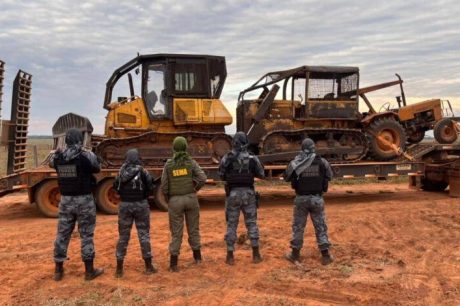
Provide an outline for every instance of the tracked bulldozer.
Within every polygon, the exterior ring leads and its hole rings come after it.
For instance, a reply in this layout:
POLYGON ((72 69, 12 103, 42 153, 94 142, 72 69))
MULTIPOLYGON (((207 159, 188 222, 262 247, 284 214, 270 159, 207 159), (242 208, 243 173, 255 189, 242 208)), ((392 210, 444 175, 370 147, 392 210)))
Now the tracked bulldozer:
MULTIPOLYGON (((220 99, 226 76, 226 65, 224 57, 203 55, 153 54, 138 56, 114 71, 107 83, 103 107, 108 111, 106 119, 104 135, 91 135, 91 145, 96 154, 101 158, 105 167, 118 167, 123 163, 125 152, 132 147, 138 148, 146 166, 162 166, 171 155, 171 144, 176 135, 188 138, 190 154, 202 165, 218 164, 220 158, 231 148, 231 137, 225 134, 225 126, 232 123, 232 117, 220 99), (125 75, 129 86, 129 93, 113 99, 113 89, 125 75), (140 92, 136 92, 133 79, 134 72, 140 84, 140 92)), ((53 130, 60 131, 53 135, 57 146, 63 145, 61 132, 69 126, 62 127, 58 121, 53 130)), ((72 114, 66 114, 66 120, 60 120, 64 124, 68 122, 80 122, 81 119, 72 114)))
POLYGON ((363 88, 359 88, 359 67, 321 66, 302 66, 294 69, 267 73, 251 86, 240 92, 237 109, 237 130, 247 132, 252 151, 256 152, 265 163, 285 163, 298 152, 302 139, 307 136, 314 139, 318 152, 333 162, 348 163, 366 160, 388 161, 404 153, 406 145, 421 142, 426 131, 435 128, 436 139, 441 143, 450 143, 455 141, 457 134, 454 129, 456 125, 450 103, 439 99, 435 99, 407 105, 401 77, 397 74, 398 80, 363 88), (391 103, 386 103, 377 112, 365 94, 395 85, 400 85, 401 95, 397 97, 397 108, 391 107, 391 103), (359 101, 360 97, 370 109, 366 112, 359 112, 359 101))

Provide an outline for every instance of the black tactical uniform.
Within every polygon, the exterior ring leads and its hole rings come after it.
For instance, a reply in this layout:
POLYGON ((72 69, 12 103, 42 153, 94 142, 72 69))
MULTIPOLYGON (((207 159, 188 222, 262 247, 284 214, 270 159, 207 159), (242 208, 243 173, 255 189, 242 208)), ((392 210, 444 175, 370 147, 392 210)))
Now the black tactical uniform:
POLYGON ((291 182, 292 187, 296 192, 294 203, 291 246, 292 252, 286 255, 286 258, 292 262, 299 261, 300 251, 303 245, 304 233, 309 213, 314 226, 318 247, 322 254, 322 264, 326 265, 332 262, 332 258, 329 253, 329 248, 330 244, 328 239, 326 219, 324 209, 324 204, 323 193, 327 192, 329 182, 332 178, 332 171, 328 161, 315 154, 315 147, 314 143, 311 139, 307 138, 302 142, 302 150, 298 156, 289 164, 285 174, 285 180, 291 182))
POLYGON ((264 169, 258 158, 247 151, 248 140, 246 134, 242 132, 235 133, 233 141, 233 149, 222 158, 219 169, 220 176, 226 183, 226 206, 225 210, 227 226, 227 231, 225 238, 227 245, 227 254, 226 263, 230 265, 234 265, 234 247, 237 237, 237 230, 239 219, 240 211, 243 212, 245 223, 251 243, 253 251, 253 262, 258 263, 262 261, 259 250, 259 230, 257 224, 257 216, 258 196, 255 191, 254 186, 254 177, 264 178, 264 169))
POLYGON ((116 249, 117 266, 116 277, 123 277, 123 263, 126 253, 133 223, 135 222, 143 258, 145 262, 145 274, 151 274, 157 271, 152 262, 152 256, 150 240, 150 208, 147 199, 154 187, 152 178, 148 172, 141 166, 141 161, 137 149, 132 149, 127 152, 125 162, 122 166, 113 184, 114 189, 119 193, 121 200, 118 216, 118 224, 119 238, 116 249))
POLYGON ((94 269, 93 262, 95 255, 93 239, 96 222, 96 209, 92 193, 92 190, 95 185, 95 178, 91 175, 100 171, 100 167, 95 154, 91 152, 82 149, 83 135, 78 129, 68 129, 65 140, 67 147, 64 151, 57 151, 51 160, 50 166, 56 169, 58 176, 58 183, 61 196, 61 200, 59 206, 59 216, 57 232, 57 236, 54 245, 54 260, 56 264, 54 280, 58 281, 61 280, 64 274, 63 263, 67 258, 67 249, 70 241, 71 235, 77 222, 81 240, 81 252, 86 271, 85 276, 85 280, 91 280, 103 273, 103 269, 94 269))

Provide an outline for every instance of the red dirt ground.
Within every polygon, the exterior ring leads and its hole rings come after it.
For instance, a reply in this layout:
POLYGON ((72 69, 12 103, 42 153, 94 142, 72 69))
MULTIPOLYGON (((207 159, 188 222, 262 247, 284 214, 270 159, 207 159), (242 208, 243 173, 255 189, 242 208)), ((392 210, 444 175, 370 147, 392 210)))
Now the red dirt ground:
MULTIPOLYGON (((98 214, 95 238, 97 256, 96 264, 105 268, 107 273, 92 282, 83 282, 83 266, 80 260, 78 235, 74 233, 69 252, 70 261, 65 264, 66 274, 61 283, 52 281, 53 269, 52 252, 57 220, 42 218, 33 205, 28 205, 26 194, 14 194, 0 199, 0 304, 82 305, 124 304, 213 305, 303 305, 354 304, 383 305, 458 305, 460 298, 460 201, 443 193, 429 193, 407 189, 405 184, 378 184, 334 186, 326 198, 329 231, 335 263, 325 267, 320 265, 311 223, 308 224, 303 255, 303 268, 292 265, 282 258, 288 249, 291 231, 292 193, 286 194, 287 186, 273 187, 262 187, 263 198, 259 214, 261 237, 261 249, 264 260, 261 264, 252 264, 249 242, 237 247, 235 267, 225 266, 223 195, 221 190, 209 190, 202 193, 207 195, 207 200, 202 200, 201 226, 204 262, 201 266, 193 265, 185 234, 180 261, 180 274, 168 273, 169 256, 167 251, 169 236, 167 214, 153 210, 151 216, 152 223, 151 232, 155 261, 160 273, 150 276, 142 275, 143 266, 136 234, 134 229, 126 261, 126 270, 124 279, 114 279, 115 260, 114 256, 117 237, 117 217, 98 214)), ((239 233, 245 232, 241 221, 239 233)))

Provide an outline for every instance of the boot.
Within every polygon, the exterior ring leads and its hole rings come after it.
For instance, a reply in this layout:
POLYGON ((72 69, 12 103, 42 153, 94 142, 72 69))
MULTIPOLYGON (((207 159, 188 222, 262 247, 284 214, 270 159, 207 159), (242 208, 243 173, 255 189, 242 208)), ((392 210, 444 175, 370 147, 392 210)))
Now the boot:
POLYGON ((179 271, 178 266, 178 256, 176 255, 171 255, 170 258, 170 272, 177 272, 179 271))
POLYGON ((144 258, 145 264, 145 274, 149 275, 157 272, 157 269, 153 266, 152 262, 152 258, 146 258, 145 260, 144 258))
POLYGON ((256 247, 252 247, 253 255, 253 263, 258 263, 262 262, 262 258, 259 251, 259 247, 258 246, 256 247))
POLYGON ((201 250, 199 249, 197 250, 193 250, 193 257, 195 261, 195 264, 200 264, 202 261, 201 250))
POLYGON ((85 264, 85 280, 90 281, 88 280, 92 280, 97 277, 104 273, 104 270, 100 268, 94 269, 94 267, 93 260, 88 260, 84 262, 85 264))
POLYGON ((123 275, 123 260, 117 260, 117 264, 115 277, 117 278, 121 278, 123 275))
POLYGON ((293 263, 299 262, 300 260, 300 250, 298 249, 292 248, 292 249, 291 253, 286 253, 285 256, 286 259, 293 263))
POLYGON ((226 264, 233 266, 234 264, 234 258, 233 251, 227 251, 226 264))
POLYGON ((333 262, 333 259, 331 255, 330 254, 328 249, 324 250, 321 250, 322 257, 321 261, 322 265, 328 265, 333 262))
POLYGON ((62 279, 64 275, 63 262, 56 262, 55 265, 54 281, 58 281, 62 280, 62 279))

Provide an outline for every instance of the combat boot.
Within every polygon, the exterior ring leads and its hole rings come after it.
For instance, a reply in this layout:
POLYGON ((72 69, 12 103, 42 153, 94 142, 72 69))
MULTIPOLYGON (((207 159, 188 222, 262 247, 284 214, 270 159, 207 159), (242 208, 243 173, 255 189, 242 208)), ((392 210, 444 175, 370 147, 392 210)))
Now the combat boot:
POLYGON ((157 269, 153 266, 152 262, 152 258, 146 258, 145 260, 144 258, 145 264, 145 274, 149 275, 157 272, 157 269))
POLYGON ((197 264, 201 264, 202 260, 201 251, 200 249, 196 250, 193 250, 193 257, 196 265, 197 264))
POLYGON ((62 279, 64 275, 63 262, 56 262, 55 265, 54 281, 58 281, 62 280, 62 279))
POLYGON ((258 263, 262 262, 262 258, 259 251, 259 247, 258 246, 256 247, 252 247, 253 255, 253 263, 258 263))
POLYGON ((321 250, 322 257, 321 261, 322 265, 328 265, 333 262, 333 259, 331 255, 330 254, 328 249, 324 250, 321 250))
POLYGON ((293 263, 299 262, 300 260, 300 250, 298 249, 292 248, 292 249, 291 253, 286 253, 285 256, 286 259, 293 263))
POLYGON ((85 264, 85 280, 90 281, 88 280, 92 280, 97 277, 103 274, 104 273, 104 269, 98 268, 94 269, 94 267, 93 260, 88 260, 84 262, 85 264))
POLYGON ((123 260, 117 260, 116 275, 115 273, 116 278, 120 278, 123 277, 123 262, 124 264, 123 260))
POLYGON ((234 264, 234 258, 233 251, 227 251, 226 264, 233 266, 234 264))
POLYGON ((171 255, 170 258, 170 272, 177 272, 179 271, 178 266, 178 256, 176 255, 171 255))

